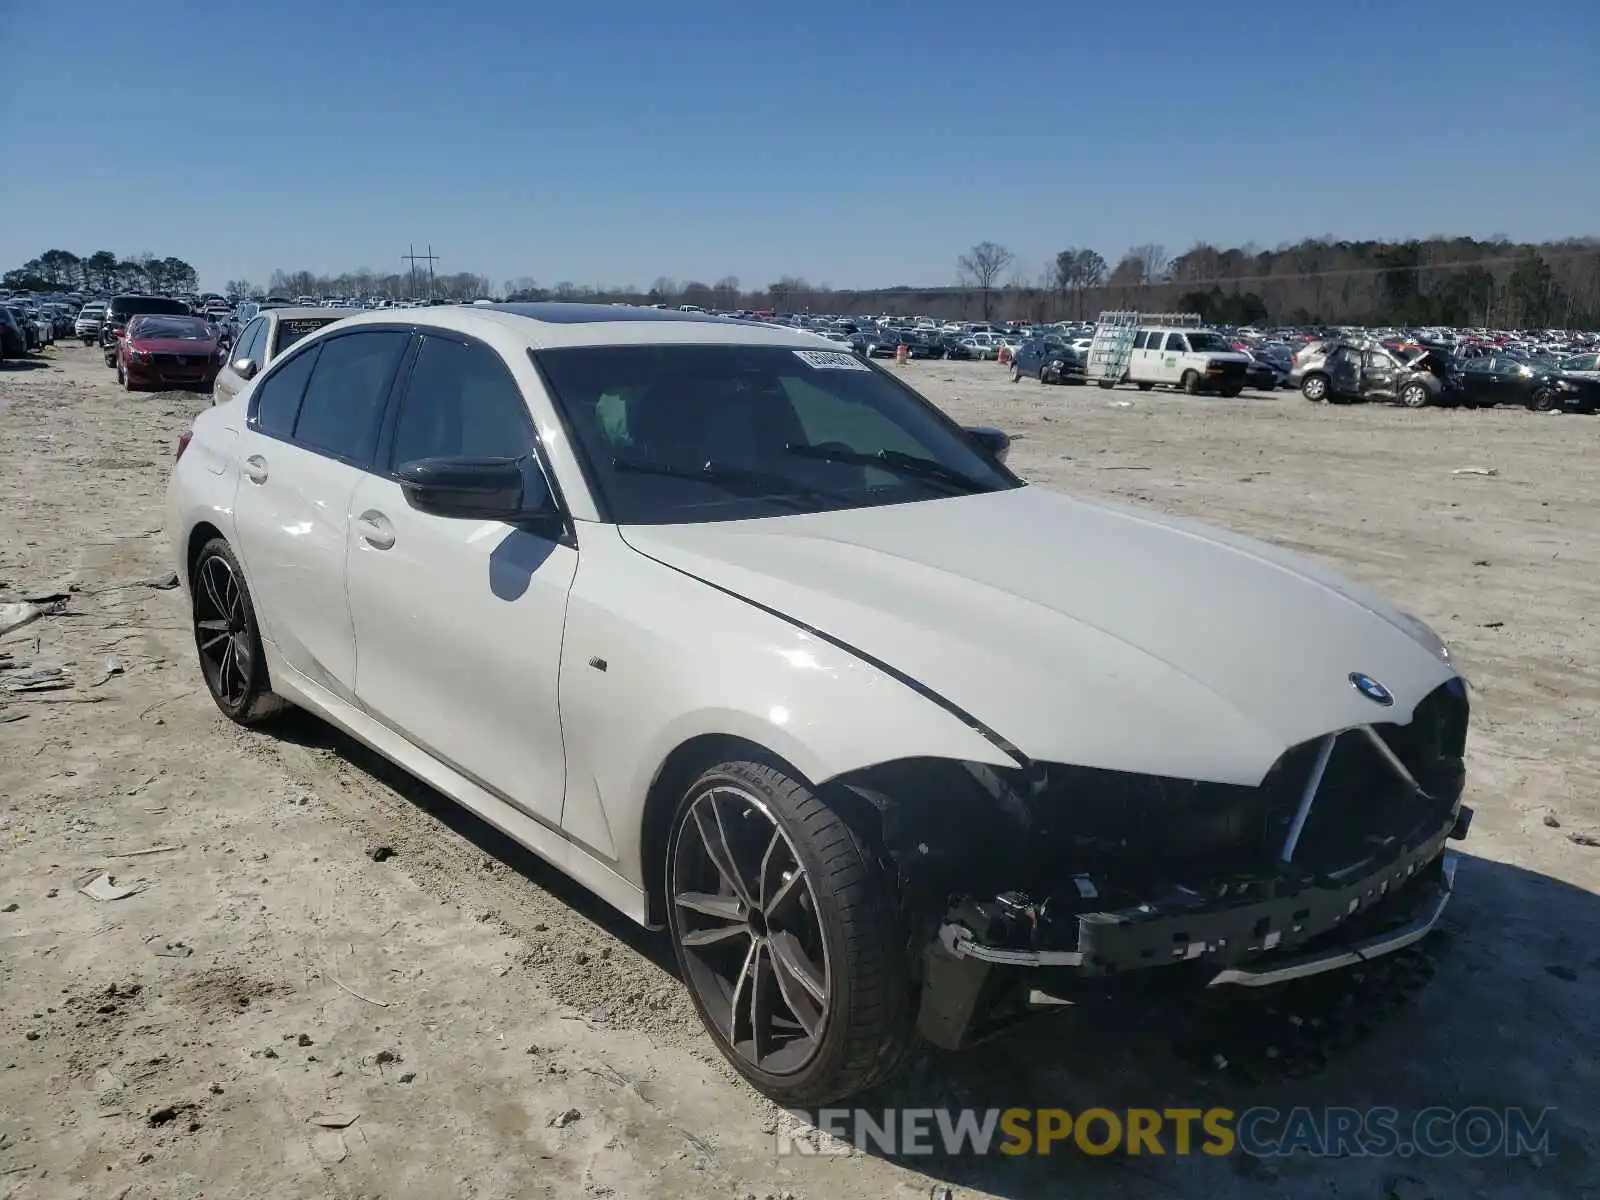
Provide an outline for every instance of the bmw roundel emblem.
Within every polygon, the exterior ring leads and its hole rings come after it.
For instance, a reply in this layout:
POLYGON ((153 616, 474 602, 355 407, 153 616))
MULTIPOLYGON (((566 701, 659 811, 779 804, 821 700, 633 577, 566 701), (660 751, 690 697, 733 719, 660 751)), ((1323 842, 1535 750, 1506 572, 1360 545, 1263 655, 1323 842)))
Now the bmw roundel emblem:
POLYGON ((1353 687, 1364 696, 1376 703, 1387 707, 1394 703, 1394 697, 1385 686, 1366 674, 1356 672, 1350 674, 1348 678, 1353 687))

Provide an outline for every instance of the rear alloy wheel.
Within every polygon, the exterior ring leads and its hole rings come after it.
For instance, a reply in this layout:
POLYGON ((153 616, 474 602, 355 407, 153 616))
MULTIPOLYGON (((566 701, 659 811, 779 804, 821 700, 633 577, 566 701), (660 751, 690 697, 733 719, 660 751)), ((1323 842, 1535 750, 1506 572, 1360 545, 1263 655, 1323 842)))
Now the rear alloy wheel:
POLYGON ((1427 406, 1431 398, 1427 388, 1422 383, 1414 382, 1405 385, 1400 392, 1400 401, 1406 407, 1415 409, 1427 406))
POLYGON ((1553 389, 1546 387, 1541 387, 1533 393, 1529 400, 1528 406, 1532 411, 1541 412, 1547 412, 1559 410, 1559 406, 1556 394, 1553 389))
POLYGON ((1325 376, 1318 374, 1305 376, 1302 382, 1301 391, 1306 400, 1313 402, 1325 402, 1328 397, 1328 381, 1325 376))
POLYGON ((669 927, 680 971, 706 1029, 730 1063, 761 1092, 779 1103, 822 1105, 860 1091, 889 1074, 909 1036, 909 983, 896 947, 896 908, 887 878, 856 832, 808 788, 773 767, 751 762, 727 762, 702 774, 688 790, 675 816, 667 853, 666 876, 669 927))
POLYGON ((230 719, 244 725, 255 724, 283 709, 284 702, 272 693, 253 605, 241 567, 224 538, 214 538, 201 549, 191 573, 194 633, 203 677, 217 707, 230 719))

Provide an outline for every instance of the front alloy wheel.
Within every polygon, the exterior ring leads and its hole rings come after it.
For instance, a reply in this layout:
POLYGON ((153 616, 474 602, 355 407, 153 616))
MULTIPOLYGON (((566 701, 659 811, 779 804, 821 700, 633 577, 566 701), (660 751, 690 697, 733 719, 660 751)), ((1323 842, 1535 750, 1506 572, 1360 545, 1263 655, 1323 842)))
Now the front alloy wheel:
POLYGON ((1409 408, 1420 408, 1428 405, 1430 398, 1427 388, 1422 383, 1409 383, 1401 391, 1400 398, 1403 405, 1409 408))
POLYGON ((704 773, 689 789, 677 811, 668 848, 666 877, 669 925, 682 977, 706 1028, 730 1063, 762 1092, 780 1103, 821 1104, 857 1092, 882 1078, 897 1060, 909 1029, 908 984, 894 948, 895 908, 884 876, 856 833, 810 789, 771 766, 731 761, 704 773))

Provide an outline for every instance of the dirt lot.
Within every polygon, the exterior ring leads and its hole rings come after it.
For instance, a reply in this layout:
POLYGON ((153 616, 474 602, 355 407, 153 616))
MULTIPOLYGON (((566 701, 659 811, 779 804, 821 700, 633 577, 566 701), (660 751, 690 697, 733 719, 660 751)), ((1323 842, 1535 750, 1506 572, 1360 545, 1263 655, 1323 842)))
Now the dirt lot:
POLYGON ((872 1105, 1358 1105, 1558 1108, 1550 1158, 1290 1159, 1270 1164, 1147 1156, 894 1162, 875 1156, 777 1158, 774 1134, 790 1122, 733 1079, 698 1032, 663 938, 639 932, 428 791, 308 718, 290 719, 273 733, 244 733, 221 720, 201 687, 179 593, 139 582, 168 572, 160 504, 175 438, 203 397, 120 394, 92 352, 68 346, 37 363, 0 367, 0 599, 65 593, 65 607, 1 640, 0 737, 0 1198, 695 1196, 829 1198, 968 1196, 1600 1196, 1599 956, 1600 776, 1600 419, 1527 414, 1312 407, 1293 394, 1225 400, 1009 383, 994 364, 912 364, 907 374, 962 420, 995 423, 1020 436, 1012 460, 1032 480, 1202 518, 1321 556, 1389 593, 1444 634, 1476 689, 1468 800, 1478 812, 1431 984, 1312 1078, 1251 1080, 1182 1052, 1170 1011, 1063 1017, 1015 1031, 973 1055, 927 1058, 872 1105), (70 688, 8 696, 5 683, 38 666, 64 666, 70 688), (139 892, 99 902, 76 889, 102 871, 139 892))

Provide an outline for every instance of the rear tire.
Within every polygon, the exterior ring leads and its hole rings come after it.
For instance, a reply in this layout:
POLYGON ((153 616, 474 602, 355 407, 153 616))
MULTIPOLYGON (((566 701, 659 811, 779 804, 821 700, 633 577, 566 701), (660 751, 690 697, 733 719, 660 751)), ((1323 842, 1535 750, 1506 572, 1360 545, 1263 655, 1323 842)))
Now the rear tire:
POLYGON ((203 679, 217 707, 229 719, 241 725, 256 725, 281 711, 287 703, 272 692, 257 621, 244 573, 225 539, 218 537, 207 542, 200 550, 190 571, 191 615, 203 679))
POLYGON ((891 880, 858 832, 804 784, 771 765, 731 760, 708 769, 688 788, 674 815, 665 868, 667 920, 681 975, 707 1032, 731 1065, 765 1095, 781 1104, 821 1105, 858 1093, 890 1075, 911 1037, 911 982, 901 950, 905 944, 891 880))
POLYGON ((1306 400, 1317 403, 1327 402, 1329 397, 1329 382, 1326 376, 1319 374, 1311 374, 1304 377, 1300 389, 1306 400))

